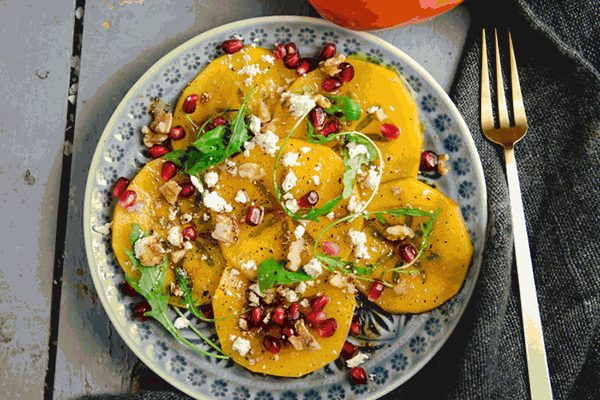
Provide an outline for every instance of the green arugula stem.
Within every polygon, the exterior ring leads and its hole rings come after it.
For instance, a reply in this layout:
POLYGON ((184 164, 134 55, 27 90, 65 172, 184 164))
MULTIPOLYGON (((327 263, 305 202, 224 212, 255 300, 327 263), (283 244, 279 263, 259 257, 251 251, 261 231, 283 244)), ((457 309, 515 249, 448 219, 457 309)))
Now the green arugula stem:
POLYGON ((199 131, 199 129, 198 127, 191 119, 187 113, 184 113, 185 116, 189 123, 193 126, 196 131, 196 135, 199 131))
MULTIPOLYGON (((203 340, 212 347, 219 352, 224 355, 227 356, 220 347, 219 347, 213 342, 198 330, 194 325, 190 323, 189 328, 195 333, 203 340)), ((175 311, 181 318, 185 318, 184 316, 178 308, 179 307, 174 307, 175 311)))

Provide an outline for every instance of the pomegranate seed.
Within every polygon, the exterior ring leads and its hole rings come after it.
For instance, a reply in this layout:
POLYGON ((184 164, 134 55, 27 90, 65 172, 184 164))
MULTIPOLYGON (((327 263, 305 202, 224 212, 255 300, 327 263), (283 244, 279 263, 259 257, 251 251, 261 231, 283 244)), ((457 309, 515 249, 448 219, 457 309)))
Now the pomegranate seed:
POLYGON ((341 355, 347 360, 352 358, 358 354, 359 350, 357 346, 348 341, 345 341, 341 351, 341 355))
POLYGON ((188 198, 192 196, 195 192, 195 188, 192 183, 188 182, 184 183, 183 182, 180 186, 181 188, 181 192, 179 193, 179 197, 184 198, 188 198))
POLYGON ((293 304, 289 307, 288 311, 287 316, 289 320, 293 321, 297 320, 300 316, 300 308, 298 304, 293 304))
POLYGON ((234 39, 230 40, 227 40, 223 42, 221 46, 223 51, 227 54, 231 54, 235 53, 239 51, 243 48, 243 41, 239 39, 234 39))
POLYGON ((168 146, 159 144, 155 144, 147 150, 150 156, 155 159, 161 157, 170 152, 170 148, 168 146))
POLYGON ((275 60, 279 60, 283 58, 287 55, 286 46, 283 44, 278 44, 275 48, 274 52, 274 56, 275 60))
POLYGON ((211 130, 217 127, 218 126, 225 126, 227 125, 227 121, 221 116, 216 116, 209 125, 211 128, 211 130))
POLYGON ((286 316, 285 314, 285 310, 282 308, 278 307, 273 311, 272 320, 274 322, 279 325, 281 325, 284 321, 286 316))
POLYGON ((355 336, 359 336, 361 334, 362 330, 362 324, 361 320, 357 317, 355 316, 352 320, 349 331, 351 335, 355 336))
POLYGON ((421 153, 421 158, 420 165, 421 169, 426 172, 433 172, 437 171, 438 163, 438 158, 437 154, 431 151, 425 151, 421 153))
POLYGON ((287 55, 295 54, 299 54, 299 52, 297 46, 292 42, 291 42, 287 44, 286 43, 285 47, 287 55))
POLYGON ((137 292, 126 280, 122 285, 121 289, 123 294, 124 294, 129 297, 133 297, 138 294, 137 293, 137 292))
POLYGON ((295 68, 296 68, 296 75, 301 76, 309 72, 311 66, 310 61, 310 60, 306 58, 303 58, 299 60, 299 61, 295 68))
POLYGON ((126 190, 121 197, 118 203, 119 207, 126 208, 131 206, 134 205, 137 199, 137 194, 135 191, 131 190, 126 190))
POLYGON ((399 137, 400 133, 400 129, 395 125, 387 123, 385 123, 380 126, 380 132, 387 140, 391 140, 396 139, 399 137))
POLYGON ((337 320, 334 318, 329 318, 321 323, 318 327, 317 330, 318 335, 323 338, 328 338, 334 335, 337 330, 339 325, 338 324, 337 320))
POLYGON ((197 238, 197 233, 194 227, 192 226, 187 226, 187 227, 183 229, 182 234, 184 238, 184 240, 193 241, 195 241, 197 238))
POLYGON ((333 43, 326 43, 322 49, 319 57, 319 61, 324 61, 334 56, 336 52, 336 45, 333 43))
POLYGON ((127 188, 130 183, 130 182, 127 178, 123 177, 119 177, 111 189, 112 195, 115 198, 120 198, 127 188))
POLYGON ((323 248, 326 253, 331 256, 337 256, 341 251, 339 247, 336 243, 328 241, 324 241, 322 245, 323 248))
POLYGON ((328 136, 330 134, 337 133, 341 131, 342 127, 341 123, 337 120, 332 120, 327 123, 319 133, 324 136, 328 136))
POLYGON ((211 304, 204 306, 201 310, 202 313, 206 319, 214 319, 214 312, 213 308, 211 304))
POLYGON ((167 161, 162 164, 161 170, 161 174, 160 175, 162 180, 167 181, 171 180, 176 174, 178 171, 178 166, 174 163, 170 161, 167 161))
POLYGON ((343 82, 337 77, 332 77, 324 79, 321 85, 322 90, 326 92, 332 92, 336 90, 340 87, 342 86, 343 82))
POLYGON ((288 337, 294 336, 294 330, 287 326, 282 329, 282 332, 285 337, 285 339, 290 338, 288 337))
POLYGON ((350 371, 350 377, 353 382, 357 384, 366 384, 367 382, 367 376, 365 371, 364 368, 360 367, 353 367, 350 371))
POLYGON ((147 301, 143 301, 138 303, 137 303, 135 307, 135 311, 137 315, 141 322, 146 322, 144 321, 148 320, 149 316, 145 316, 144 314, 152 309, 150 305, 147 301))
POLYGON ((418 252, 417 248, 411 243, 406 243, 408 244, 401 244, 397 247, 398 253, 399 256, 407 263, 408 263, 412 262, 415 258, 417 256, 418 252))
POLYGON ((369 301, 373 301, 379 298, 383 292, 383 291, 385 287, 381 281, 379 280, 375 280, 371 285, 368 292, 368 299, 369 301))
POLYGON ((263 340, 263 345, 267 351, 271 352, 273 354, 278 354, 280 350, 281 346, 280 341, 276 338, 272 336, 268 335, 263 340))
POLYGON ((300 60, 300 55, 297 53, 293 53, 295 54, 290 54, 286 55, 283 59, 284 66, 289 69, 291 69, 295 68, 298 64, 300 60))
POLYGON ((251 314, 252 320, 255 324, 259 325, 262 321, 263 315, 264 312, 262 307, 256 307, 254 309, 253 307, 251 314))
POLYGON ((349 63, 345 62, 338 64, 338 68, 341 70, 336 76, 343 82, 350 82, 354 77, 354 70, 353 66, 349 63))
POLYGON ((311 307, 313 311, 319 311, 323 309, 324 307, 330 300, 327 296, 323 295, 321 295, 311 300, 311 307))
POLYGON ((301 197, 298 201, 298 206, 302 208, 309 208, 317 204, 319 199, 319 196, 317 192, 313 190, 301 197))
POLYGON ((322 128, 325 122, 326 114, 326 113, 323 108, 319 107, 315 107, 309 114, 309 119, 314 128, 318 130, 322 128))
POLYGON ((245 222, 246 224, 251 226, 255 226, 259 225, 262 221, 263 217, 263 209, 256 206, 251 206, 248 210, 246 214, 245 222))
POLYGON ((193 114, 196 109, 198 100, 198 96, 197 94, 193 94, 186 97, 182 105, 182 111, 186 113, 187 114, 193 114))
POLYGON ((314 326, 319 326, 319 324, 327 319, 327 315, 325 312, 321 311, 312 311, 307 314, 306 315, 305 317, 308 323, 314 326))
POLYGON ((179 125, 172 128, 169 133, 169 137, 173 140, 179 140, 183 139, 186 135, 186 134, 185 130, 179 125))

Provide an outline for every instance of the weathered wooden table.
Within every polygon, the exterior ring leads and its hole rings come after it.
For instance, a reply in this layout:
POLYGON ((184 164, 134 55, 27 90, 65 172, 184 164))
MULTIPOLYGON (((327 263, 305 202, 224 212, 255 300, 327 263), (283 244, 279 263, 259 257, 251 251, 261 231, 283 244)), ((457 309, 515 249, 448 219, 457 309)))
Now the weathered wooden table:
MULTIPOLYGON (((225 23, 265 15, 317 15, 305 1, 263 0, 259 2, 202 0, 175 2, 148 0, 58 1, 0 0, 0 23, 3 33, 0 42, 0 89, 3 94, 0 107, 0 181, 5 191, 3 198, 0 281, 0 399, 72 399, 88 393, 123 393, 130 390, 131 375, 137 359, 117 334, 100 304, 91 279, 84 249, 82 218, 84 192, 89 166, 102 130, 122 97, 144 72, 165 54, 194 36, 225 23)), ((413 26, 374 33, 407 53, 428 70, 447 91, 451 87, 469 23, 467 11, 460 7, 430 21, 413 26)))

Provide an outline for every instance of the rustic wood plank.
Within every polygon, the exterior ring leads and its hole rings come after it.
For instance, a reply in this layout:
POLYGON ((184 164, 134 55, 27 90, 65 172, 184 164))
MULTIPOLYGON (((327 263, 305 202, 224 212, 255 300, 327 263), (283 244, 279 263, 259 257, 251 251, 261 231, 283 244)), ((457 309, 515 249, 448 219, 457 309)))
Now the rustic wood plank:
POLYGON ((0 150, 0 177, 2 212, 0 216, 0 252, 3 262, 0 272, 0 399, 18 398, 41 399, 44 394, 44 382, 47 366, 57 213, 69 84, 71 45, 72 41, 74 1, 48 2, 12 0, 2 0, 0 4, 0 24, 3 34, 0 43, 0 111, 0 135, 2 139, 0 150))

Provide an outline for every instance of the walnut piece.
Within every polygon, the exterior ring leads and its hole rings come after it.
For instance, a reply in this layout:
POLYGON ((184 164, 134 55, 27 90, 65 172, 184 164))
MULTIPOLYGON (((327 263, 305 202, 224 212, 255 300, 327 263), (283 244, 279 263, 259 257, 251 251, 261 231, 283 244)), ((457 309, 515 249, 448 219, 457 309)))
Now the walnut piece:
POLYGON ((209 101, 210 101, 211 97, 210 93, 206 92, 203 92, 200 96, 200 103, 203 104, 209 101))
POLYGON ((142 128, 142 133, 144 133, 143 143, 149 148, 156 144, 162 143, 164 141, 168 138, 168 135, 164 134, 160 134, 152 130, 149 127, 145 126, 143 127, 142 128))
POLYGON ((325 73, 330 76, 334 76, 342 71, 338 67, 339 64, 345 61, 345 55, 341 53, 337 53, 335 56, 327 60, 319 62, 319 68, 325 73))
POLYGON ((155 266, 160 264, 163 260, 164 255, 165 251, 160 240, 156 234, 137 240, 134 247, 135 255, 144 266, 155 266))
POLYGON ((220 214, 217 214, 215 218, 216 220, 215 228, 212 234, 213 238, 228 245, 233 244, 237 242, 237 234, 239 233, 239 229, 235 221, 232 217, 220 214))
POLYGON ((301 263, 301 254, 303 250, 304 246, 303 247, 303 242, 301 239, 295 241, 290 244, 290 248, 287 257, 290 262, 286 266, 287 269, 291 271, 297 271, 301 263))
POLYGON ((240 177, 248 179, 252 181, 258 180, 266 175, 265 170, 257 164, 253 163, 243 163, 238 168, 238 173, 240 177))
POLYGON ((396 295, 402 295, 409 292, 413 287, 412 283, 410 283, 405 279, 402 281, 397 285, 393 289, 396 295))
POLYGON ((149 128, 158 134, 168 135, 170 131, 172 123, 172 113, 163 111, 165 110, 161 110, 155 114, 155 119, 151 124, 149 128))
POLYGON ((321 349, 321 346, 311 334, 305 325, 303 320, 298 320, 295 324, 295 329, 299 336, 292 336, 288 339, 292 344, 296 350, 302 350, 306 349, 312 352, 321 349))
POLYGON ((333 286, 342 289, 347 289, 350 294, 356 294, 357 291, 355 286, 352 282, 352 278, 353 274, 350 274, 345 276, 341 274, 337 273, 329 277, 329 283, 333 286))
POLYGON ((185 256, 187 252, 187 250, 185 249, 180 249, 182 250, 177 250, 172 252, 171 254, 171 258, 173 263, 177 263, 182 260, 185 256))
POLYGON ((450 170, 451 169, 449 165, 448 166, 449 157, 446 153, 445 155, 438 157, 438 165, 437 169, 440 174, 445 176, 446 175, 447 175, 450 170))
POLYGON ((271 114, 269 109, 267 105, 261 100, 259 100, 259 114, 258 116, 261 121, 261 122, 266 123, 270 121, 271 119, 271 114))
POLYGON ((166 201, 171 205, 175 205, 177 200, 178 196, 182 189, 175 181, 172 180, 167 182, 158 189, 163 195, 166 201))
POLYGON ((382 233, 385 238, 391 241, 403 240, 408 237, 412 238, 415 236, 412 230, 408 226, 404 225, 396 225, 385 228, 387 229, 382 233))

